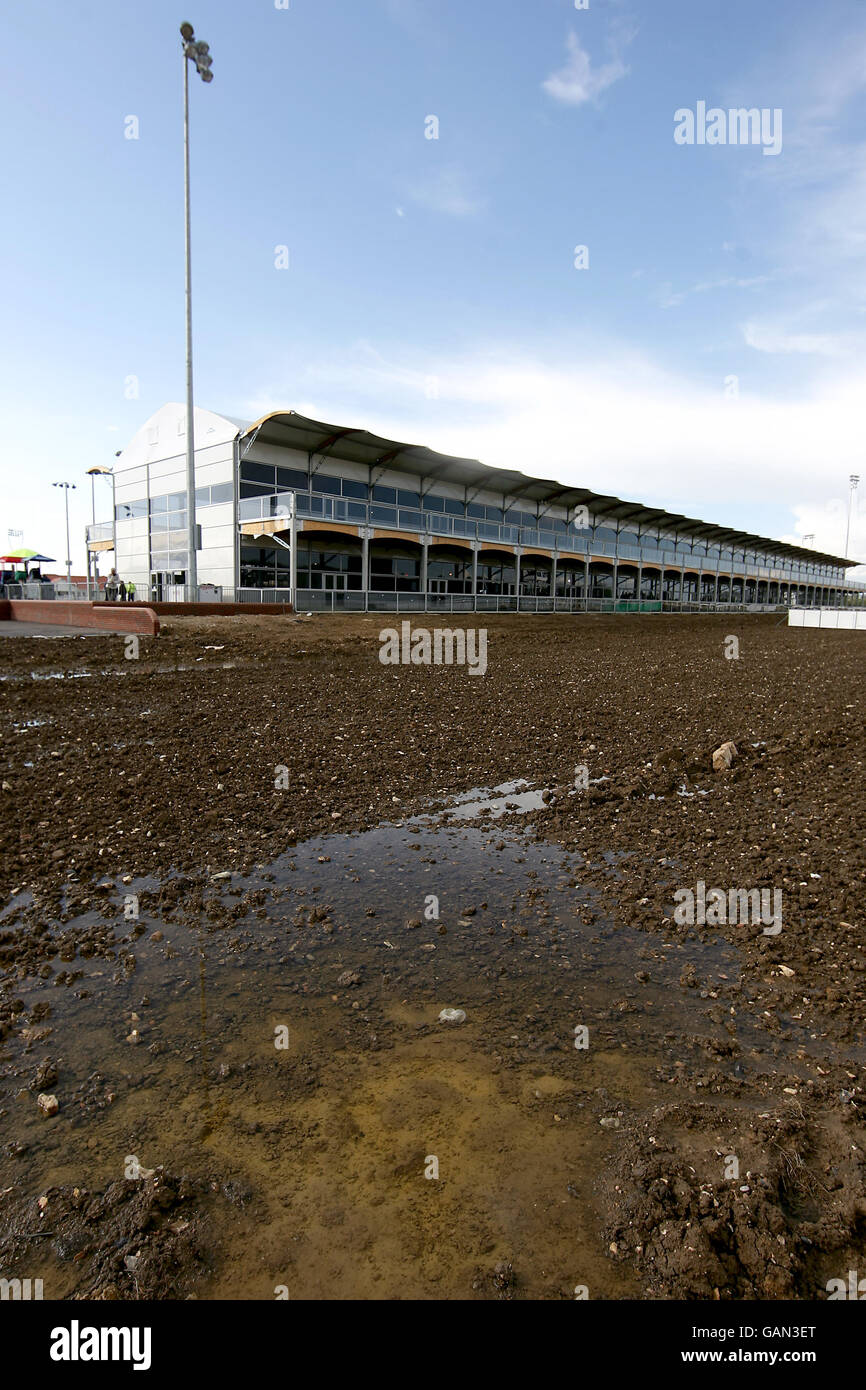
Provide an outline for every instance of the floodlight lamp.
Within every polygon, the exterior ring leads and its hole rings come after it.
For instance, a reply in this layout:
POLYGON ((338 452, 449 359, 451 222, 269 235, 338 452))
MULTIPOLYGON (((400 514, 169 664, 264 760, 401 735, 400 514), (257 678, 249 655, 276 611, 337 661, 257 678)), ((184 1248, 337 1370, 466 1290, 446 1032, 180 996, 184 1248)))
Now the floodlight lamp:
POLYGON ((197 60, 197 50, 194 43, 187 43, 184 47, 184 54, 187 59, 197 60))
POLYGON ((194 30, 192 25, 185 21, 180 27, 180 32, 183 38, 186 42, 190 41, 194 35, 194 30))
POLYGON ((201 72, 202 80, 208 83, 213 80, 213 73, 208 69, 201 72))
POLYGON ((203 56, 209 52, 209 45, 206 41, 201 41, 196 44, 199 54, 203 56))

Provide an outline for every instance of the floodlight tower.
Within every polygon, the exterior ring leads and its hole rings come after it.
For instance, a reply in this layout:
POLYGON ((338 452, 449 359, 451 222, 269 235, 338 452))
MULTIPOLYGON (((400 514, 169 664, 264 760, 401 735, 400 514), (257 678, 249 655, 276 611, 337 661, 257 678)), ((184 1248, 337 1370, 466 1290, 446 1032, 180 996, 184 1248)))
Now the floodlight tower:
POLYGON ((187 578, 190 598, 195 601, 198 590, 196 539, 194 426, 193 421, 192 317, 191 306, 190 166, 189 159, 189 63, 194 62, 199 75, 206 84, 213 80, 212 61, 207 42, 196 42, 192 25, 185 21, 180 27, 184 72, 184 177, 185 199, 185 269, 187 414, 186 447, 188 547, 187 578))
POLYGON ((71 588, 71 555, 69 521, 69 513, 68 492, 70 489, 75 490, 76 485, 65 481, 55 482, 52 485, 63 489, 65 498, 66 537, 67 557, 66 563, 67 571, 67 586, 71 588))
POLYGON ((860 480, 860 476, 851 474, 849 478, 849 488, 850 486, 848 513, 846 532, 845 552, 845 558, 848 559, 851 519, 853 508, 855 493, 860 480))

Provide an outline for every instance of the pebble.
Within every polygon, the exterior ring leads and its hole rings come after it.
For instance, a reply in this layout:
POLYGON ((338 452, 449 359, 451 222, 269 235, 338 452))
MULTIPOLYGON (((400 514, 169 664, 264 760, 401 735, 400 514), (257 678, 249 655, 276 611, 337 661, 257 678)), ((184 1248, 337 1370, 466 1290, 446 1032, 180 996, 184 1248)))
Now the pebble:
POLYGON ((49 1117, 55 1115, 59 1109, 59 1103, 56 1096, 51 1094, 40 1093, 37 1099, 37 1104, 40 1111, 44 1116, 49 1117))
POLYGON ((441 1023, 451 1023, 458 1024, 466 1021, 466 1014, 464 1010, 447 1007, 441 1010, 438 1021, 441 1023))

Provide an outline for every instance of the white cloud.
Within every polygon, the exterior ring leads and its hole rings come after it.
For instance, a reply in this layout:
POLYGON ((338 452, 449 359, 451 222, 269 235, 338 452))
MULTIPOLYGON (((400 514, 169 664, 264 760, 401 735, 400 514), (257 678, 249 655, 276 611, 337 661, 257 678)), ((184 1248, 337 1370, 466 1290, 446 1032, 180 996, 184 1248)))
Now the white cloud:
POLYGON ((592 60, 574 33, 570 33, 567 38, 568 60, 564 66, 544 81, 542 85, 545 91, 556 100, 566 105, 580 105, 594 100, 616 81, 628 74, 629 70, 618 55, 599 67, 593 67, 592 60))
POLYGON ((802 354, 826 357, 839 357, 847 355, 849 351, 846 341, 841 335, 795 332, 790 332, 781 327, 753 322, 748 322, 742 326, 743 337, 747 345, 758 351, 770 354, 802 354))
MULTIPOLYGON (((808 547, 839 555, 843 555, 848 519, 848 497, 839 488, 839 495, 822 502, 796 504, 793 509, 796 520, 793 530, 779 539, 801 545, 804 536, 812 535, 815 539, 808 542, 808 547)), ((856 494, 850 525, 849 556, 857 559, 866 557, 866 509, 858 507, 858 494, 856 494)), ((862 582, 866 579, 866 566, 860 566, 851 573, 851 577, 862 582)))
POLYGON ((771 277, 762 275, 750 277, 723 277, 697 283, 684 290, 674 292, 669 281, 660 286, 658 294, 658 302, 660 307, 665 309, 679 306, 690 295, 725 289, 748 289, 768 284, 771 277))
POLYGON ((484 201, 471 190, 466 174, 456 166, 450 166, 429 176, 425 179, 414 184, 408 191, 409 198, 432 211, 456 217, 472 217, 484 208, 484 201))

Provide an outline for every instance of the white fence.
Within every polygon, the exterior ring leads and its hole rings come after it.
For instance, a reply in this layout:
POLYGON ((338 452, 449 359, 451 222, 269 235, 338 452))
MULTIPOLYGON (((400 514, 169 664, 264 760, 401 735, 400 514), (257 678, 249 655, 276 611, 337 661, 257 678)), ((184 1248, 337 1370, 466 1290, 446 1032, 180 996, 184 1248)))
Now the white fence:
POLYGON ((857 630, 866 631, 866 608, 853 609, 823 608, 815 609, 793 608, 789 610, 788 620, 789 626, 857 630))

